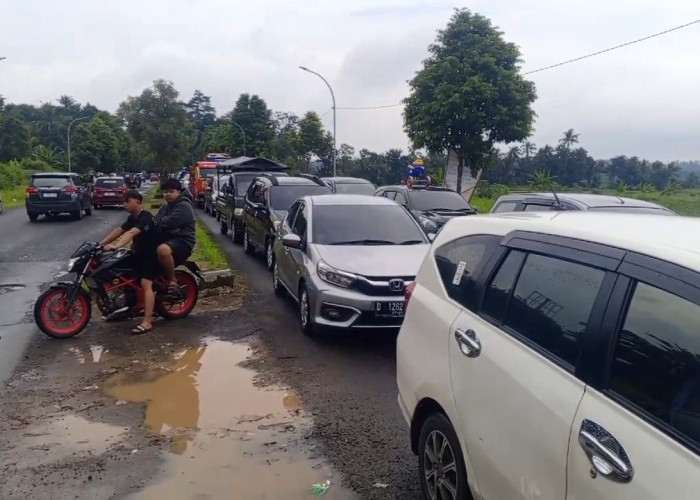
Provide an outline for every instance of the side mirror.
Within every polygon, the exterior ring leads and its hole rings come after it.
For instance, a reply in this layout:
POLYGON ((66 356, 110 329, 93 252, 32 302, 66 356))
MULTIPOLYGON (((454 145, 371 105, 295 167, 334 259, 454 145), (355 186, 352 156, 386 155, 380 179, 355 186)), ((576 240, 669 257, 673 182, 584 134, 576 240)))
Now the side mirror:
POLYGON ((437 233, 429 233, 427 236, 430 242, 432 243, 435 239, 437 235, 435 234, 437 233))
POLYGON ((301 238, 295 234, 287 234, 282 237, 282 245, 288 248, 301 249, 303 245, 301 238))

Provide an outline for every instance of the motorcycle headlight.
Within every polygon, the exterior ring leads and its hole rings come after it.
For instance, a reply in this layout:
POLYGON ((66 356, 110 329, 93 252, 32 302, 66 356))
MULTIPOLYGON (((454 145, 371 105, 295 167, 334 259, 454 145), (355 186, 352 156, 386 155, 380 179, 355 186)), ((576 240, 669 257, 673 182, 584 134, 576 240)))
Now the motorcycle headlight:
POLYGON ((333 285, 345 288, 347 288, 351 286, 357 278, 355 274, 344 272, 334 268, 322 261, 319 261, 317 268, 317 273, 321 279, 333 285))
POLYGON ((234 216, 239 217, 243 215, 243 208, 235 208, 234 211, 234 216))
POLYGON ((68 268, 68 272, 72 272, 79 259, 80 258, 73 258, 69 259, 67 267, 68 268))

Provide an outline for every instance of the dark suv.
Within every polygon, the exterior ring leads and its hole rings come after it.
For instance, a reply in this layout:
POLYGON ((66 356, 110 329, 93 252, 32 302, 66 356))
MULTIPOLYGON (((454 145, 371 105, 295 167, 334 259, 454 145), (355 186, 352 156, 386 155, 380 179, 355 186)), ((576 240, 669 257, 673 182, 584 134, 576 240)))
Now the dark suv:
POLYGON ((245 204, 243 246, 246 253, 251 254, 257 249, 264 250, 268 269, 272 270, 274 263, 273 243, 278 233, 278 229, 289 209, 296 200, 305 196, 332 194, 332 190, 318 177, 309 175, 299 176, 280 177, 270 174, 262 174, 255 178, 248 189, 245 199, 245 204))
POLYGON ((92 200, 91 187, 76 173, 38 173, 31 176, 27 190, 27 195, 25 204, 28 217, 33 222, 37 220, 40 215, 56 215, 62 213, 69 213, 78 219, 82 218, 83 213, 90 216, 92 212, 92 200))
POLYGON ((456 192, 447 188, 439 187, 414 187, 410 189, 407 186, 386 186, 379 189, 375 192, 375 196, 382 196, 393 200, 407 209, 416 219, 427 234, 436 233, 449 219, 459 216, 472 215, 477 213, 476 209, 456 192))

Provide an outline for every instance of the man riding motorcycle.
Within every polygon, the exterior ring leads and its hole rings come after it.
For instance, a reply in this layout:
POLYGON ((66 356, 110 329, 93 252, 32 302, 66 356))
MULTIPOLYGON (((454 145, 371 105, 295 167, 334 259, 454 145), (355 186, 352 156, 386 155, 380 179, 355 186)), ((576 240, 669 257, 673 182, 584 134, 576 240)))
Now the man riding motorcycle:
POLYGON ((125 195, 125 207, 129 215, 123 224, 108 234, 100 243, 106 251, 112 251, 127 245, 132 241, 132 250, 135 255, 142 288, 144 293, 144 317, 140 324, 133 328, 132 333, 137 334, 147 333, 153 329, 152 319, 154 310, 155 298, 153 287, 153 281, 158 274, 158 261, 156 257, 156 249, 161 239, 156 226, 156 219, 150 212, 142 208, 143 197, 138 191, 130 190, 125 195))
POLYGON ((180 294, 175 275, 175 267, 183 263, 192 253, 195 243, 195 214, 193 206, 191 193, 187 190, 183 190, 182 184, 176 178, 171 178, 162 183, 161 188, 166 204, 162 206, 156 216, 159 231, 163 241, 157 248, 157 256, 168 283, 168 297, 177 298, 180 294))

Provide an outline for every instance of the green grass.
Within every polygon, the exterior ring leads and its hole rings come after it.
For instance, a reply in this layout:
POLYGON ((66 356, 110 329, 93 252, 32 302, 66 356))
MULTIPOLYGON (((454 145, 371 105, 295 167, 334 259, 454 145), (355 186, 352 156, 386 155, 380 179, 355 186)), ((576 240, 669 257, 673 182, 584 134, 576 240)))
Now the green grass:
POLYGON ((198 220, 196 223, 196 242, 194 251, 191 258, 205 271, 214 270, 225 269, 229 267, 228 261, 225 254, 208 229, 198 220))
POLYGON ((5 209, 23 205, 25 201, 26 191, 26 186, 18 186, 13 188, 5 189, 0 190, 0 198, 2 199, 3 203, 5 209))

